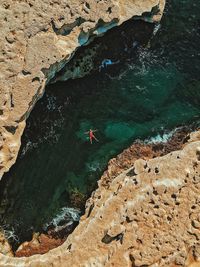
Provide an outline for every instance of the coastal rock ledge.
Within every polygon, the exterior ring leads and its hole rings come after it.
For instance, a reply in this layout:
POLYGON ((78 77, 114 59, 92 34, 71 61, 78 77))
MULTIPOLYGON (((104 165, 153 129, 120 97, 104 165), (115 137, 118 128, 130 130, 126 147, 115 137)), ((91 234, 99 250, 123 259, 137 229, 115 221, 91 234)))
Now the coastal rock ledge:
MULTIPOLYGON (((94 266, 99 267, 134 267, 149 266, 154 267, 167 266, 172 267, 179 266, 196 267, 200 266, 200 150, 200 130, 181 139, 181 149, 153 158, 148 158, 151 146, 143 147, 139 153, 143 153, 143 157, 137 159, 136 146, 134 145, 125 151, 115 159, 111 160, 108 169, 104 174, 99 182, 99 186, 87 203, 86 213, 82 217, 78 226, 68 238, 63 245, 54 249, 43 255, 36 255, 28 257, 16 258, 0 255, 0 266, 15 267, 47 267, 51 266, 60 267, 94 266), (127 169, 120 172, 120 167, 127 169)), ((155 153, 157 149, 166 152, 163 146, 152 146, 155 153)))
MULTIPOLYGON (((173 149, 164 151, 165 148, 159 145, 154 147, 148 146, 142 148, 136 144, 132 146, 116 158, 110 161, 108 169, 101 178, 98 184, 98 188, 87 202, 85 215, 81 217, 80 223, 74 231, 62 245, 42 255, 35 255, 28 257, 13 257, 8 244, 4 248, 6 256, 0 253, 0 266, 13 267, 77 267, 81 266, 86 267, 142 267, 179 266, 200 267, 200 131, 196 131, 179 140, 181 144, 173 149)), ((2 0, 0 6, 0 48, 0 63, 1 67, 0 80, 0 177, 7 171, 15 161, 20 147, 20 141, 27 118, 38 99, 43 95, 46 84, 64 67, 80 46, 88 44, 95 37, 133 17, 145 19, 152 22, 160 20, 164 6, 164 0, 73 0, 15 0, 2 0)))
MULTIPOLYGON (((131 151, 134 147, 129 148, 128 157, 120 167, 116 158, 111 161, 107 171, 99 181, 98 188, 87 202, 85 215, 81 217, 80 224, 62 245, 44 254, 18 258, 0 254, 0 266, 13 267, 80 267, 104 267, 138 267, 181 266, 200 267, 200 130, 187 136, 179 148, 175 151, 158 155, 153 158, 148 158, 148 148, 144 148, 142 157, 131 157, 131 151)), ((95 37, 133 17, 147 18, 145 14, 152 14, 147 19, 153 21, 160 19, 164 5, 164 0, 89 0, 85 1, 77 0, 18 0, 2 0, 0 6, 0 48, 0 63, 1 67, 0 80, 0 176, 9 169, 16 159, 20 146, 20 141, 25 125, 25 121, 36 102, 43 94, 45 86, 54 76, 70 59, 78 47, 87 44, 95 37)), ((7 246, 5 252, 12 254, 7 246)))
POLYGON ((43 95, 45 86, 55 75, 60 70, 61 70, 70 59, 78 48, 91 42, 95 36, 100 36, 112 27, 117 26, 125 21, 135 17, 145 19, 151 22, 160 20, 166 0, 86 0, 15 0, 1 0, 0 7, 0 85, 0 178, 11 166, 15 162, 20 146, 20 142, 27 118, 38 99, 43 95))

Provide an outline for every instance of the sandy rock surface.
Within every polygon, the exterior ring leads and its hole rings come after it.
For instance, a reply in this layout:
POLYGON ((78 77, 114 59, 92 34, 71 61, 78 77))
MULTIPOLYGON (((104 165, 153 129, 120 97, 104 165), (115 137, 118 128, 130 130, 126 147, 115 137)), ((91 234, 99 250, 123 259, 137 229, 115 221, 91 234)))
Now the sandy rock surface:
POLYGON ((200 198, 199 194, 200 188, 200 130, 186 138, 187 142, 182 144, 182 149, 170 153, 166 155, 149 159, 142 158, 136 159, 128 169, 109 180, 109 183, 103 183, 107 176, 103 175, 99 183, 99 187, 88 202, 87 209, 78 226, 63 245, 50 251, 43 255, 36 255, 29 257, 13 258, 0 255, 0 266, 33 266, 57 266, 61 267, 74 266, 117 266, 121 267, 144 266, 188 266, 192 267, 200 266, 200 198))
MULTIPOLYGON (((196 267, 200 266, 200 130, 190 135, 175 152, 155 154, 156 158, 149 158, 148 154, 151 148, 145 147, 140 153, 147 156, 139 157, 121 158, 122 166, 118 166, 119 161, 114 159, 107 172, 99 182, 99 187, 88 201, 86 212, 82 217, 79 225, 64 244, 43 255, 36 255, 29 257, 13 258, 8 244, 3 248, 6 255, 0 254, 0 266, 15 267, 37 266, 42 267, 94 266, 98 267, 109 266, 121 267, 162 266, 183 266, 196 267)), ((20 145, 21 136, 25 127, 25 121, 37 100, 43 95, 45 86, 49 81, 70 59, 78 47, 90 41, 91 36, 98 35, 134 16, 141 16, 146 12, 150 12, 160 5, 160 11, 151 18, 159 21, 165 1, 153 0, 116 0, 89 1, 73 0, 66 1, 48 0, 38 0, 16 1, 2 0, 0 4, 0 64, 1 68, 0 77, 0 177, 15 162, 20 145)), ((1 235, 0 242, 4 242, 1 235)), ((132 148, 138 151, 139 147, 132 148)))
POLYGON ((19 0, 1 0, 0 7, 0 116, 0 178, 6 170, 7 172, 16 159, 20 146, 21 136, 25 127, 25 121, 37 100, 43 95, 45 86, 52 77, 69 61, 73 54, 79 46, 87 44, 92 36, 100 35, 109 29, 120 24, 134 16, 140 16, 144 13, 152 11, 154 15, 151 20, 159 20, 161 16, 165 0, 104 0, 100 1, 92 0, 19 0))
POLYGON ((12 249, 5 237, 4 233, 2 232, 4 231, 0 231, 0 252, 4 255, 11 256, 12 258, 13 254, 12 249))

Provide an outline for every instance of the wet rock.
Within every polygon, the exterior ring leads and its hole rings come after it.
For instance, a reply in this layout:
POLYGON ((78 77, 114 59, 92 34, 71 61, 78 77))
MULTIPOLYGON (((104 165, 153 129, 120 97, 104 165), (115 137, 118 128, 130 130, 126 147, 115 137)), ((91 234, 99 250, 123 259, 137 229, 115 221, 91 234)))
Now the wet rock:
POLYGON ((54 248, 59 246, 64 243, 65 239, 63 239, 53 238, 52 236, 43 234, 35 233, 34 232, 32 240, 29 242, 25 242, 22 244, 20 246, 15 253, 15 256, 18 257, 27 257, 36 254, 42 254, 46 253, 50 250, 54 248))

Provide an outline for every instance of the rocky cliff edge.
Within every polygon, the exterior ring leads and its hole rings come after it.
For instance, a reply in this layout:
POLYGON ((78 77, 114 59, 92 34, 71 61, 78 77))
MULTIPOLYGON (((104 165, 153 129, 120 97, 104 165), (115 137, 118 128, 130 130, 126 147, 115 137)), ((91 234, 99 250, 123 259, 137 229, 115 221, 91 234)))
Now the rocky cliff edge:
POLYGON ((142 17, 151 21, 156 21, 160 19, 164 6, 165 0, 103 0, 99 1, 93 0, 59 0, 2 0, 0 4, 0 82, 0 178, 7 171, 15 161, 20 147, 21 136, 25 127, 27 117, 37 101, 43 95, 45 86, 54 76, 71 58, 78 47, 86 45, 96 36, 101 35, 112 27, 116 26, 133 17, 142 17), (148 18, 144 15, 148 13, 148 18))
MULTIPOLYGON (((35 267, 39 267, 96 266, 134 267, 149 266, 154 267, 167 266, 171 267, 180 266, 196 267, 200 266, 200 196, 200 130, 181 139, 183 149, 153 158, 149 158, 149 147, 143 149, 143 157, 137 159, 133 158, 139 150, 134 146, 123 152, 121 156, 111 161, 108 169, 99 182, 99 186, 87 203, 86 213, 81 219, 80 223, 64 244, 43 255, 35 255, 30 257, 14 258, 0 255, 0 266, 15 267, 35 267), (119 164, 123 164, 128 168, 120 171, 119 164)), ((162 147, 155 147, 153 148, 163 151, 162 147)))

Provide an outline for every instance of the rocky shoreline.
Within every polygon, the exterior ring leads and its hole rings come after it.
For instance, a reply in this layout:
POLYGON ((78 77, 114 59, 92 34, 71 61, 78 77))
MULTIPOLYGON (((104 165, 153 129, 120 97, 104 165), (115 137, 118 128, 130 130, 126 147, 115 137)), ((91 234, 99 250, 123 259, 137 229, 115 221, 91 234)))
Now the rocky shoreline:
POLYGON ((93 40, 95 36, 100 36, 110 29, 134 17, 145 19, 151 22, 159 21, 163 12, 165 1, 151 0, 131 2, 133 1, 97 1, 90 0, 86 3, 82 1, 61 1, 59 4, 54 0, 51 4, 38 0, 33 3, 26 2, 14 2, 10 0, 4 0, 0 6, 0 16, 3 22, 0 26, 1 34, 0 40, 1 46, 0 63, 1 61, 0 100, 0 178, 15 163, 21 143, 21 137, 25 127, 26 120, 35 104, 43 95, 45 87, 48 83, 70 60, 73 56, 76 50, 81 46, 86 45, 93 40), (52 46, 46 46, 49 42, 52 46))
POLYGON ((115 158, 111 159, 108 164, 108 170, 104 172, 104 173, 100 180, 98 185, 109 189, 109 185, 113 178, 117 176, 125 170, 129 169, 134 163, 138 159, 148 160, 153 158, 160 157, 177 150, 181 150, 190 137, 190 133, 194 131, 195 127, 189 126, 177 128, 171 138, 166 142, 155 142, 157 143, 151 142, 147 143, 139 140, 133 143, 130 147, 126 149, 120 154, 115 158))
MULTIPOLYGON (((66 232, 64 228, 56 234, 52 229, 46 233, 34 234, 32 241, 23 243, 15 253, 15 257, 4 235, 0 234, 0 266, 14 267, 21 266, 61 267, 72 266, 117 266, 154 266, 185 266, 196 267, 200 266, 200 205, 199 193, 200 187, 200 130, 184 127, 177 130, 167 143, 147 143, 137 142, 109 162, 108 167, 98 183, 98 187, 86 204, 86 212, 81 218, 78 227, 66 232)), ((37 101, 43 95, 45 86, 65 65, 71 59, 78 47, 88 44, 96 36, 100 36, 106 31, 133 17, 142 19, 152 22, 159 21, 162 15, 165 1, 148 0, 144 1, 96 1, 71 1, 67 6, 64 0, 58 5, 56 1, 49 5, 38 0, 34 4, 27 2, 14 3, 9 0, 4 0, 1 4, 0 14, 2 18, 1 53, 0 58, 2 66, 0 100, 0 177, 6 172, 16 160, 21 143, 21 137, 26 123, 26 119, 37 101), (47 50, 49 41, 53 45, 47 50)), ((67 73, 67 68, 64 75, 61 79, 66 79, 67 73)))
MULTIPOLYGON (((161 157, 172 152, 177 150, 181 150, 190 138, 190 134, 197 128, 196 124, 193 124, 193 126, 186 126, 177 128, 172 135, 167 141, 161 142, 141 141, 139 140, 134 142, 130 147, 126 149, 120 154, 115 158, 111 159, 108 164, 108 169, 104 173, 100 179, 98 185, 98 190, 94 192, 91 198, 87 201, 86 208, 87 212, 84 216, 89 216, 96 202, 99 198, 101 194, 102 188, 108 190, 109 190, 110 185, 115 178, 125 171, 129 169, 133 166, 135 161, 139 159, 148 160, 154 158, 161 157)), ((16 257, 24 257, 30 256, 36 254, 43 254, 48 252, 48 251, 61 245, 65 242, 67 238, 77 225, 77 223, 68 226, 67 220, 60 229, 56 232, 52 225, 46 232, 42 233, 34 233, 31 241, 27 241, 20 245, 17 251, 12 251, 16 257)), ((83 199, 79 206, 84 206, 85 200, 83 199)), ((131 176, 135 174, 133 169, 130 173, 131 176)), ((6 241, 6 246, 8 246, 6 241)))
MULTIPOLYGON (((151 22, 159 21, 163 12, 165 1, 152 0, 150 1, 146 0, 145 3, 128 1, 125 3, 122 1, 102 1, 96 2, 91 0, 86 3, 79 1, 69 1, 66 6, 65 0, 58 4, 54 2, 50 5, 39 0, 35 1, 34 4, 26 2, 15 3, 9 0, 4 0, 0 5, 0 17, 2 18, 0 43, 2 48, 0 52, 1 71, 0 112, 0 178, 15 163, 21 144, 21 138, 26 124, 26 120, 38 99, 42 97, 46 84, 54 77, 55 73, 60 71, 71 59, 78 48, 91 42, 95 36, 102 36, 104 32, 132 18, 141 19, 151 22), (51 45, 48 51, 46 43, 51 42, 51 45)), ((5 245, 9 247, 7 241, 5 245)))
MULTIPOLYGON (((200 165, 199 151, 200 147, 200 131, 190 133, 188 127, 181 130, 179 128, 176 133, 167 143, 147 144, 135 143, 116 158, 110 161, 108 169, 99 181, 99 187, 88 201, 85 215, 81 217, 79 225, 61 246, 44 254, 20 259, 1 256, 0 264, 10 264, 7 266, 22 266, 26 261, 26 266, 64 266, 66 261, 72 266, 89 266, 93 261, 98 262, 98 266, 111 266, 117 262, 118 266, 129 266, 128 264, 151 266, 198 266, 200 258, 198 241, 199 237, 199 208, 198 201, 200 165), (84 245, 87 241, 87 249, 84 245)), ((18 256, 27 256, 35 249, 35 253, 42 253, 44 248, 41 241, 45 240, 54 247, 57 242, 42 235, 34 238, 35 241, 22 245, 18 256)))

